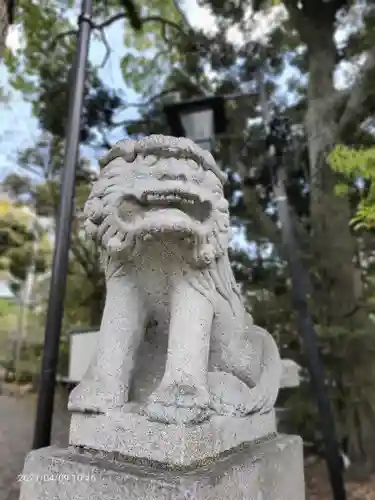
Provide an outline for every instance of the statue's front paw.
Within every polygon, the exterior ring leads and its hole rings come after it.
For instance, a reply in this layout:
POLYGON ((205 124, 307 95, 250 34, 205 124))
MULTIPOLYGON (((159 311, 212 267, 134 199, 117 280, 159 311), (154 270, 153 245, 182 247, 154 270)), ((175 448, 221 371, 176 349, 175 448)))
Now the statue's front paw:
POLYGON ((120 387, 113 391, 107 392, 104 384, 93 382, 88 382, 82 381, 70 394, 68 404, 68 410, 72 412, 104 414, 113 409, 121 407, 124 403, 124 388, 120 387))
POLYGON ((146 415, 149 420, 156 421, 168 424, 185 425, 191 425, 199 423, 205 420, 210 416, 211 412, 209 408, 210 404, 210 397, 209 392, 204 388, 195 385, 176 383, 166 385, 162 384, 150 397, 148 403, 142 413, 146 415))

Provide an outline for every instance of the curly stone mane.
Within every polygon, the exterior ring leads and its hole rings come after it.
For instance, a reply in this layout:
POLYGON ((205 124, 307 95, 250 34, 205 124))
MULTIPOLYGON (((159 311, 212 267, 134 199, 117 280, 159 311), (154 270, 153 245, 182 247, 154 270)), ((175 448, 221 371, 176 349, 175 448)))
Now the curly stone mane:
POLYGON ((210 220, 210 229, 206 234, 196 236, 194 258, 191 264, 196 270, 191 284, 208 298, 214 300, 212 293, 216 291, 234 308, 234 300, 238 301, 240 294, 230 264, 228 256, 229 232, 229 219, 228 204, 223 195, 223 186, 227 177, 217 166, 211 154, 200 148, 188 139, 154 135, 137 141, 133 140, 119 141, 100 162, 102 169, 98 180, 94 185, 84 209, 83 217, 85 230, 101 246, 104 262, 114 259, 121 260, 122 252, 127 251, 127 258, 131 258, 131 251, 137 243, 138 234, 129 227, 125 227, 118 214, 119 208, 126 197, 137 189, 137 179, 133 178, 138 165, 143 166, 149 162, 151 166, 156 162, 171 158, 183 161, 194 162, 213 178, 214 182, 209 182, 213 202, 210 220))

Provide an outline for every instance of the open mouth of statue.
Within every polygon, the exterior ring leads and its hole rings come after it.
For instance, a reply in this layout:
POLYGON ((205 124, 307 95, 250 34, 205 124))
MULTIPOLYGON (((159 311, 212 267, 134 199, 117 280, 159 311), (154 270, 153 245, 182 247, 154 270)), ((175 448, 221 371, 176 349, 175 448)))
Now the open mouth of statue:
POLYGON ((150 211, 170 209, 179 210, 193 219, 200 222, 206 221, 210 216, 212 209, 212 203, 206 200, 202 201, 198 195, 186 192, 168 190, 170 191, 148 191, 144 192, 138 201, 139 201, 145 210, 150 211))

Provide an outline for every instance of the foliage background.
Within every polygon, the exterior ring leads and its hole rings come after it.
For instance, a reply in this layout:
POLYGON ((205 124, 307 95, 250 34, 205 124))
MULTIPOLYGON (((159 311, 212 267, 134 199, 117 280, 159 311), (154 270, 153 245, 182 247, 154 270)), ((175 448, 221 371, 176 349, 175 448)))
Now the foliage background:
MULTIPOLYGON (((95 38, 102 44, 104 59, 88 66, 85 103, 81 125, 81 153, 77 168, 75 211, 63 332, 73 326, 98 324, 104 300, 104 282, 98 262, 98 249, 83 236, 79 224, 79 212, 97 172, 96 159, 119 138, 169 131, 162 109, 178 92, 182 99, 215 94, 242 93, 242 98, 228 101, 229 132, 217 140, 216 156, 230 176, 225 191, 231 207, 231 222, 238 239, 231 250, 232 265, 256 322, 272 331, 283 354, 307 366, 291 300, 291 286, 272 193, 273 167, 267 154, 265 128, 267 116, 286 116, 293 127, 288 154, 283 158, 287 173, 287 193, 304 264, 311 280, 310 308, 318 332, 320 352, 323 358, 342 446, 356 462, 370 464, 374 462, 373 442, 375 425, 374 386, 374 202, 372 162, 375 147, 373 127, 375 54, 374 43, 375 10, 373 1, 313 0, 274 2, 202 2, 215 20, 217 30, 204 30, 193 26, 182 4, 173 0, 94 2, 95 38), (119 30, 121 85, 109 86, 103 76, 119 47, 110 46, 106 32, 116 23, 123 23, 119 30)), ((2 184, 18 203, 30 203, 38 214, 57 220, 59 184, 62 167, 71 71, 76 39, 73 11, 66 10, 66 1, 32 2, 19 0, 16 16, 26 42, 14 51, 4 51, 11 84, 30 103, 42 133, 33 146, 20 152, 17 173, 7 177, 2 184)), ((316 407, 308 385, 290 400, 298 427, 306 439, 319 443, 316 407)), ((21 278, 27 255, 27 236, 19 226, 20 246, 14 246, 5 266, 21 278)))

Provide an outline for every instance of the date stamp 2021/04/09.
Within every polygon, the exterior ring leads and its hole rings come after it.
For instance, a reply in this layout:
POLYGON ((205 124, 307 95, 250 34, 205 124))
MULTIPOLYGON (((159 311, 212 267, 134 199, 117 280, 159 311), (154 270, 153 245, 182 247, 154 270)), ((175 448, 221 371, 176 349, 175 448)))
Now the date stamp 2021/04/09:
POLYGON ((17 482, 23 483, 32 482, 39 482, 43 483, 48 482, 59 482, 63 483, 72 482, 78 483, 79 482, 94 482, 97 480, 97 476, 94 474, 46 474, 22 474, 17 475, 17 482))

